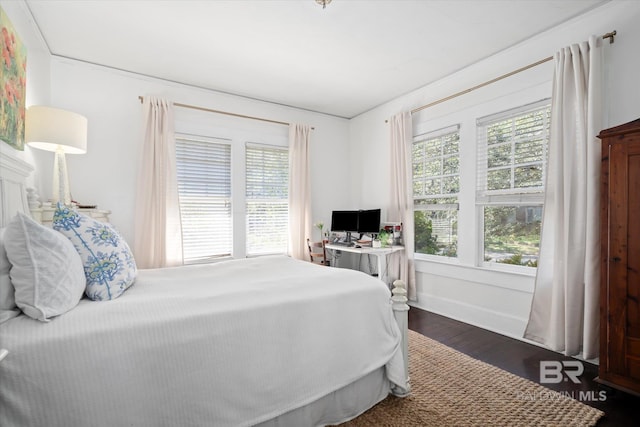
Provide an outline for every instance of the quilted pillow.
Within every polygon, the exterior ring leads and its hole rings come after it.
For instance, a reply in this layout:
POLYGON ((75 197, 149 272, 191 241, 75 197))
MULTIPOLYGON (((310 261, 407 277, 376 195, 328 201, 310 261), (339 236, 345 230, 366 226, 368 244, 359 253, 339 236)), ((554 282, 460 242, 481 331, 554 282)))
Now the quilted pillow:
POLYGON ((91 300, 102 301, 115 299, 134 283, 137 272, 136 264, 129 246, 114 228, 110 224, 104 223, 70 209, 59 203, 53 217, 53 228, 67 237, 73 244, 81 257, 86 279, 86 294, 91 300))
POLYGON ((27 315, 38 320, 47 321, 52 317, 65 313, 77 305, 83 294, 86 282, 83 272, 82 263, 78 254, 71 243, 57 232, 39 224, 26 215, 18 213, 7 226, 5 232, 5 246, 8 259, 11 263, 10 276, 15 292, 15 304, 27 315))
POLYGON ((0 324, 12 318, 17 316, 20 312, 15 303, 15 291, 10 279, 9 273, 11 265, 7 257, 5 248, 4 239, 5 228, 1 228, 0 231, 0 324))

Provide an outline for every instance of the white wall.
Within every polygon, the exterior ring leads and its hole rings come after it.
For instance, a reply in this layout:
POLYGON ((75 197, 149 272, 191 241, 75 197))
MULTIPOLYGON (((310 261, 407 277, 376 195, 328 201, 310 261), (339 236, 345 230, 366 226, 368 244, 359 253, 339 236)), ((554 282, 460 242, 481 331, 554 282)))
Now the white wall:
MULTIPOLYGON (((605 95, 605 128, 640 118, 640 87, 638 83, 640 32, 640 2, 624 0, 610 2, 558 28, 550 30, 454 74, 380 106, 351 120, 350 141, 353 159, 359 153, 351 194, 360 199, 355 203, 388 207, 389 191, 389 130, 385 120, 397 113, 410 110, 474 86, 554 54, 559 48, 588 39, 591 34, 601 35, 616 29, 618 34, 613 45, 604 44, 606 67, 605 95)), ((511 336, 521 337, 528 319, 534 283, 533 275, 489 270, 475 266, 477 249, 470 245, 460 251, 458 261, 424 259, 416 261, 418 301, 414 305, 511 336)), ((413 115, 414 134, 452 124, 450 118, 466 117, 467 122, 475 120, 474 114, 491 109, 496 112, 545 97, 551 95, 550 86, 553 70, 552 62, 540 66, 413 115), (513 97, 521 97, 521 104, 513 97)), ((474 200, 461 194, 459 226, 459 239, 474 239, 476 231, 474 206, 464 206, 463 199, 474 200)), ((473 135, 462 135, 475 130, 462 127, 461 168, 476 169, 468 150, 475 150, 473 135)), ((461 182, 461 193, 474 192, 475 181, 461 182)), ((425 48, 437 48, 437 39, 425 48)))
MULTIPOLYGON (((341 190, 348 179, 348 120, 191 87, 70 60, 54 57, 51 66, 52 105, 80 113, 88 117, 88 154, 67 157, 72 195, 76 200, 112 211, 111 222, 132 242, 135 189, 142 137, 142 124, 140 95, 158 95, 180 103, 288 122, 309 124, 314 127, 311 142, 311 160, 313 219, 328 222, 332 208, 347 203, 347 193, 341 190)), ((255 122, 247 119, 226 119, 222 116, 207 112, 212 122, 238 123, 244 120, 247 126, 255 126, 255 122)), ((49 177, 52 165, 49 159, 38 164, 38 174, 49 177)), ((50 197, 51 187, 49 180, 42 186, 42 194, 50 197)))

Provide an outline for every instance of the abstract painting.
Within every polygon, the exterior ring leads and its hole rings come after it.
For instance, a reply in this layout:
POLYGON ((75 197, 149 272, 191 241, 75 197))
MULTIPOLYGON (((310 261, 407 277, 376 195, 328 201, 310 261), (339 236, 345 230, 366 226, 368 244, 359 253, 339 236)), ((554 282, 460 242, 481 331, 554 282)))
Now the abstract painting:
POLYGON ((0 6, 0 95, 0 139, 20 151, 24 150, 25 114, 26 67, 26 48, 22 43, 3 9, 0 6))

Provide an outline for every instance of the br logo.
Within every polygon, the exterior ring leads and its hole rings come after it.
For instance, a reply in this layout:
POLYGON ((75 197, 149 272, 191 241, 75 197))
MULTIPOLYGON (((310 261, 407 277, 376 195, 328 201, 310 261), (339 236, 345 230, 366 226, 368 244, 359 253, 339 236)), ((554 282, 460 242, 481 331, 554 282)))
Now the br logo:
POLYGON ((576 384, 580 384, 579 376, 585 371, 582 362, 575 360, 569 360, 567 361, 540 361, 540 383, 555 384, 570 380, 576 384))

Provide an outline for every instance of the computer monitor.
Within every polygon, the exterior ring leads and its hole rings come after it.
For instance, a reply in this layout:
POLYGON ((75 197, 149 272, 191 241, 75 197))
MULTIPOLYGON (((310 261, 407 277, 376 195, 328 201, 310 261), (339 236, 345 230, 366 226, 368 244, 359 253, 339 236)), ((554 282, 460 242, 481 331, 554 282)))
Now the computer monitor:
POLYGON ((358 211, 332 211, 331 226, 331 231, 336 232, 356 232, 358 229, 358 211))
POLYGON ((372 210, 364 210, 358 211, 358 223, 357 232, 362 234, 363 233, 374 233, 376 234, 380 232, 381 209, 374 209, 372 210))

